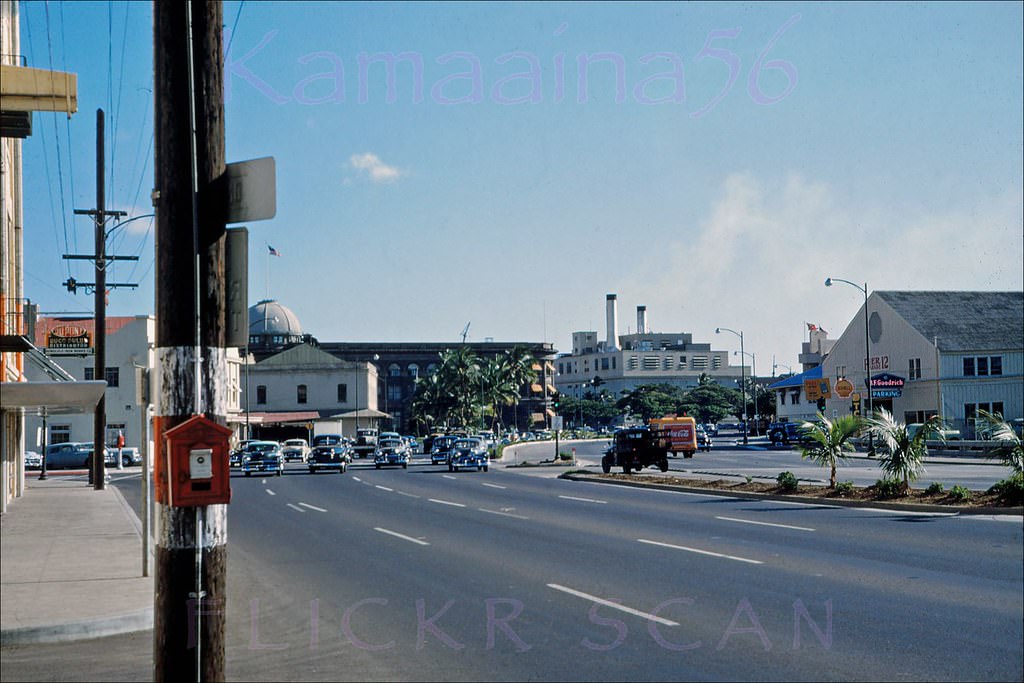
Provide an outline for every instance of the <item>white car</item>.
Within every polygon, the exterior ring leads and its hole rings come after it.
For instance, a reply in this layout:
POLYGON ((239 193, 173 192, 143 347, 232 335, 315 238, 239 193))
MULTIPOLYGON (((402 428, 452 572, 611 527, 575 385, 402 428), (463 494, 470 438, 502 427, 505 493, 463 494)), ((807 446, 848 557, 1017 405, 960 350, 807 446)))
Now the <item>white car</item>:
POLYGON ((289 439, 284 441, 281 447, 282 458, 286 462, 297 460, 301 462, 306 462, 310 452, 309 446, 305 439, 289 439))

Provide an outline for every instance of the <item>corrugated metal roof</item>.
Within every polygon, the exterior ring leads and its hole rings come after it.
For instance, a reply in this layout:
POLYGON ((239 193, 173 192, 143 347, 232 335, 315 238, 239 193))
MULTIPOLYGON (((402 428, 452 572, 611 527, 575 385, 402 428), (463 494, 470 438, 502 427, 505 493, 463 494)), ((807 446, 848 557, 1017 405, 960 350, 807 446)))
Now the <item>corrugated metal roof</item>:
POLYGON ((937 339, 940 351, 982 351, 1024 348, 1024 292, 944 291, 875 291, 877 295, 929 341, 937 339))
POLYGON ((812 369, 778 381, 768 386, 769 389, 777 389, 803 386, 804 380, 822 379, 822 367, 820 365, 812 369))

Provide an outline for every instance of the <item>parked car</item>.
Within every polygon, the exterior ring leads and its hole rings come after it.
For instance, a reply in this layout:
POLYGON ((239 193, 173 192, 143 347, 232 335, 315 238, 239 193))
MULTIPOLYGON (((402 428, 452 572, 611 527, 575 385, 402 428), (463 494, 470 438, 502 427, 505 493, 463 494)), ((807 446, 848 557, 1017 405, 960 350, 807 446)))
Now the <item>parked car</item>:
POLYGON ((88 469, 94 445, 81 442, 65 442, 47 446, 45 454, 46 460, 47 469, 88 469))
POLYGON ((283 473, 284 463, 279 444, 273 441, 255 441, 247 445, 242 457, 241 468, 245 475, 249 476, 254 472, 272 472, 279 476, 283 473))
POLYGON ((773 446, 788 446, 792 444, 800 444, 802 440, 806 440, 806 436, 801 428, 799 423, 791 422, 776 422, 770 424, 768 430, 769 438, 773 446))
POLYGON ((306 462, 310 449, 308 444, 305 439, 290 439, 283 442, 281 450, 282 456, 285 462, 289 462, 293 460, 297 460, 301 462, 306 462))
POLYGON ((481 440, 477 438, 458 439, 448 454, 448 465, 449 471, 456 472, 461 468, 474 467, 478 470, 488 471, 489 462, 487 448, 481 440))
POLYGON ((438 464, 447 463, 450 449, 451 450, 458 439, 450 436, 438 436, 433 439, 430 454, 431 460, 431 464, 438 464))
POLYGON ((340 473, 346 472, 351 456, 347 445, 340 443, 333 445, 323 445, 314 447, 307 458, 307 462, 310 473, 315 473, 319 470, 336 470, 340 473))
POLYGON ((42 455, 36 451, 26 450, 24 454, 24 462, 26 470, 37 470, 42 468, 42 455))
POLYGON ((383 466, 400 465, 403 469, 407 469, 410 459, 410 454, 407 446, 401 438, 383 438, 378 441, 374 456, 375 467, 379 469, 383 466))
MULTIPOLYGON (((115 447, 104 447, 104 458, 106 466, 116 467, 117 461, 118 449, 115 447)), ((126 467, 137 463, 133 459, 131 451, 127 448, 121 448, 121 453, 122 465, 126 467)))

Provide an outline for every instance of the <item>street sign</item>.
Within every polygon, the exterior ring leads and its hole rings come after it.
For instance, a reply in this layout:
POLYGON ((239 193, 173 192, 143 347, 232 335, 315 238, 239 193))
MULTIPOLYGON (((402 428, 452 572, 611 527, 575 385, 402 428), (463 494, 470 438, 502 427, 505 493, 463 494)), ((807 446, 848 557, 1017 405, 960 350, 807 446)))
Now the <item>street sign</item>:
POLYGON ((227 189, 227 211, 226 224, 269 219, 276 215, 276 165, 273 157, 265 157, 246 161, 226 164, 225 174, 227 189))
POLYGON ((554 430, 563 430, 563 416, 553 416, 551 419, 551 428, 554 430))
POLYGON ((836 393, 842 398, 849 398, 854 389, 853 384, 844 378, 837 381, 834 387, 836 393))

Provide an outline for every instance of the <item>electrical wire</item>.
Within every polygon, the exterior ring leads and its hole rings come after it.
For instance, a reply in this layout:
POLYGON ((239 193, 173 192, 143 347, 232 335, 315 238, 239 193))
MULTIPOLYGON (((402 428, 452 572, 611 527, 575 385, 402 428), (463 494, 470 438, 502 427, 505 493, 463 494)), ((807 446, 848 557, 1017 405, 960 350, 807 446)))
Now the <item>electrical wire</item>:
POLYGON ((117 97, 116 108, 112 108, 112 121, 109 186, 109 196, 108 205, 113 206, 116 189, 115 183, 117 140, 118 140, 117 131, 121 110, 121 98, 124 80, 124 69, 128 24, 128 16, 130 8, 133 3, 125 3, 125 15, 122 30, 122 41, 121 56, 117 86, 117 97))
MULTIPOLYGON (((76 195, 74 179, 75 175, 74 170, 74 157, 70 123, 71 117, 65 116, 67 145, 69 152, 69 182, 70 186, 72 209, 76 199, 76 195)), ((57 3, 60 9, 61 43, 62 70, 67 72, 67 57, 65 35, 65 30, 64 7, 65 3, 57 3)), ((72 240, 75 253, 79 251, 77 236, 77 230, 72 229, 72 240)))
POLYGON ((237 26, 239 21, 242 9, 246 0, 242 0, 239 5, 237 10, 235 19, 233 23, 227 47, 225 50, 225 56, 230 54, 230 48, 236 33, 237 26))
MULTIPOLYGON (((57 161, 57 169, 59 182, 60 204, 60 215, 63 228, 66 253, 69 248, 67 218, 68 208, 64 189, 63 168, 60 139, 57 122, 57 112, 53 112, 53 123, 57 161)), ((52 43, 50 25, 49 4, 48 0, 44 5, 49 68, 51 72, 54 71, 52 43)))

